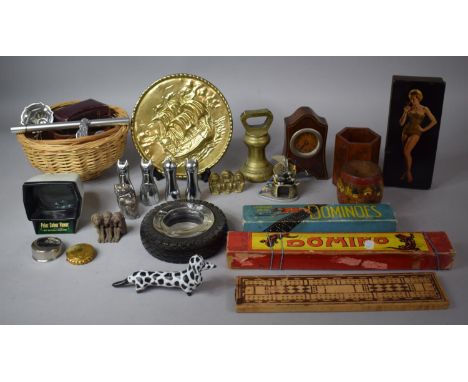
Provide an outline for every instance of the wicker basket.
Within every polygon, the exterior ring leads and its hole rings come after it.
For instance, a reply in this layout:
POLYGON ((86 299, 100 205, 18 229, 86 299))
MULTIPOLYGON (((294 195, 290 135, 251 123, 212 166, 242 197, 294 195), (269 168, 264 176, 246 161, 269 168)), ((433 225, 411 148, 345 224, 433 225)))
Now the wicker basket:
MULTIPOLYGON (((51 173, 74 172, 78 173, 83 181, 90 180, 97 177, 105 170, 115 164, 124 152, 127 137, 128 125, 114 126, 99 134, 79 138, 39 140, 29 138, 24 134, 17 134, 17 139, 21 145, 27 158, 32 166, 46 173, 51 173)), ((123 118, 129 116, 124 110, 115 106, 110 106, 114 113, 114 117, 123 118)), ((72 101, 54 105, 51 109, 55 109, 72 104, 78 101, 72 101)))

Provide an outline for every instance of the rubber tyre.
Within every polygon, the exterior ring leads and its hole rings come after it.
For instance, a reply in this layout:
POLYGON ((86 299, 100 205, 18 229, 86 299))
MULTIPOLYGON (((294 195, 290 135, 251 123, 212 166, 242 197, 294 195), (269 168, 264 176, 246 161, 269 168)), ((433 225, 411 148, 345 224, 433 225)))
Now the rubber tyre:
POLYGON ((190 201, 189 203, 203 205, 213 213, 214 217, 214 223, 208 230, 197 235, 186 238, 178 237, 177 238, 168 236, 154 228, 153 221, 155 214, 162 209, 166 208, 170 205, 175 208, 182 207, 189 202, 183 200, 178 200, 165 203, 157 206, 147 213, 141 222, 140 233, 142 243, 146 250, 153 256, 163 261, 173 263, 187 263, 193 254, 198 254, 204 258, 208 258, 216 254, 225 245, 228 227, 226 218, 223 212, 217 207, 210 203, 203 201, 190 201))

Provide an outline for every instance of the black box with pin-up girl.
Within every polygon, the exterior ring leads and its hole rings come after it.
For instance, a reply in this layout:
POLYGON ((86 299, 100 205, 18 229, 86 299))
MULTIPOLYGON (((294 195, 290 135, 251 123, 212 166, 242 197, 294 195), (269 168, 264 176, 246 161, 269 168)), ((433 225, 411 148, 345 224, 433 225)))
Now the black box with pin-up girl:
POLYGON ((392 84, 383 173, 385 186, 390 186, 421 189, 427 189, 431 187, 436 155, 438 140, 441 124, 443 102, 445 90, 445 83, 442 78, 434 77, 393 76, 392 84))

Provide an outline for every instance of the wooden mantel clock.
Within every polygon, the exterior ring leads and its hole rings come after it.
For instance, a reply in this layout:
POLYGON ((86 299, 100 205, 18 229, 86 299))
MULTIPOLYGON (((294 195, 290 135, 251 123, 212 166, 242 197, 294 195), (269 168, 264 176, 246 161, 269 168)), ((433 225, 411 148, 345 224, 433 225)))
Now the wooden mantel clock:
POLYGON ((328 127, 326 119, 317 115, 310 107, 299 107, 291 116, 285 118, 285 141, 283 151, 283 155, 296 165, 297 172, 304 171, 309 175, 314 176, 318 179, 328 179, 325 152, 328 127))

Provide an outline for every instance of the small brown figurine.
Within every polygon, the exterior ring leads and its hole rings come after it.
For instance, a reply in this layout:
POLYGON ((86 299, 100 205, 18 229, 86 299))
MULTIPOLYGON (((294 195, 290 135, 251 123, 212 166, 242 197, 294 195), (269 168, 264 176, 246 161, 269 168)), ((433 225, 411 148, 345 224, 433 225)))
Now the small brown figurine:
POLYGON ((227 170, 223 170, 220 175, 221 179, 221 191, 224 193, 228 194, 232 192, 233 190, 233 175, 231 171, 227 170))
POLYGON ((112 242, 118 242, 123 235, 127 233, 127 228, 125 218, 122 213, 118 212, 116 212, 112 214, 111 221, 113 228, 113 235, 112 242))
POLYGON ((245 180, 243 174, 239 171, 238 171, 234 173, 233 181, 234 191, 234 192, 239 193, 243 191, 245 186, 245 180))
POLYGON ((98 243, 105 243, 118 242, 123 235, 127 233, 127 227, 124 215, 120 212, 112 213, 107 211, 103 213, 95 213, 91 216, 91 220, 93 224, 96 228, 98 233, 98 243))
POLYGON ((214 195, 218 195, 221 193, 220 178, 219 174, 215 173, 211 173, 209 177, 209 186, 210 192, 214 195))
POLYGON ((111 242, 112 240, 112 231, 111 220, 112 214, 109 212, 107 211, 102 214, 103 220, 104 229, 105 233, 105 238, 104 242, 107 243, 111 242))
POLYGON ((101 243, 105 242, 105 237, 103 219, 102 214, 98 213, 94 213, 91 217, 91 221, 96 228, 97 229, 98 237, 98 242, 101 243))
POLYGON ((325 151, 328 128, 326 119, 317 115, 310 107, 303 106, 299 108, 290 116, 284 119, 286 132, 283 151, 283 155, 293 163, 296 167, 297 172, 305 171, 307 175, 316 177, 318 179, 328 179, 325 151))
POLYGON ((215 173, 211 173, 209 179, 209 186, 210 192, 214 195, 218 195, 222 193, 229 194, 233 192, 239 193, 243 191, 245 186, 245 179, 243 175, 240 171, 236 171, 234 174, 228 170, 224 170, 219 174, 215 173))

